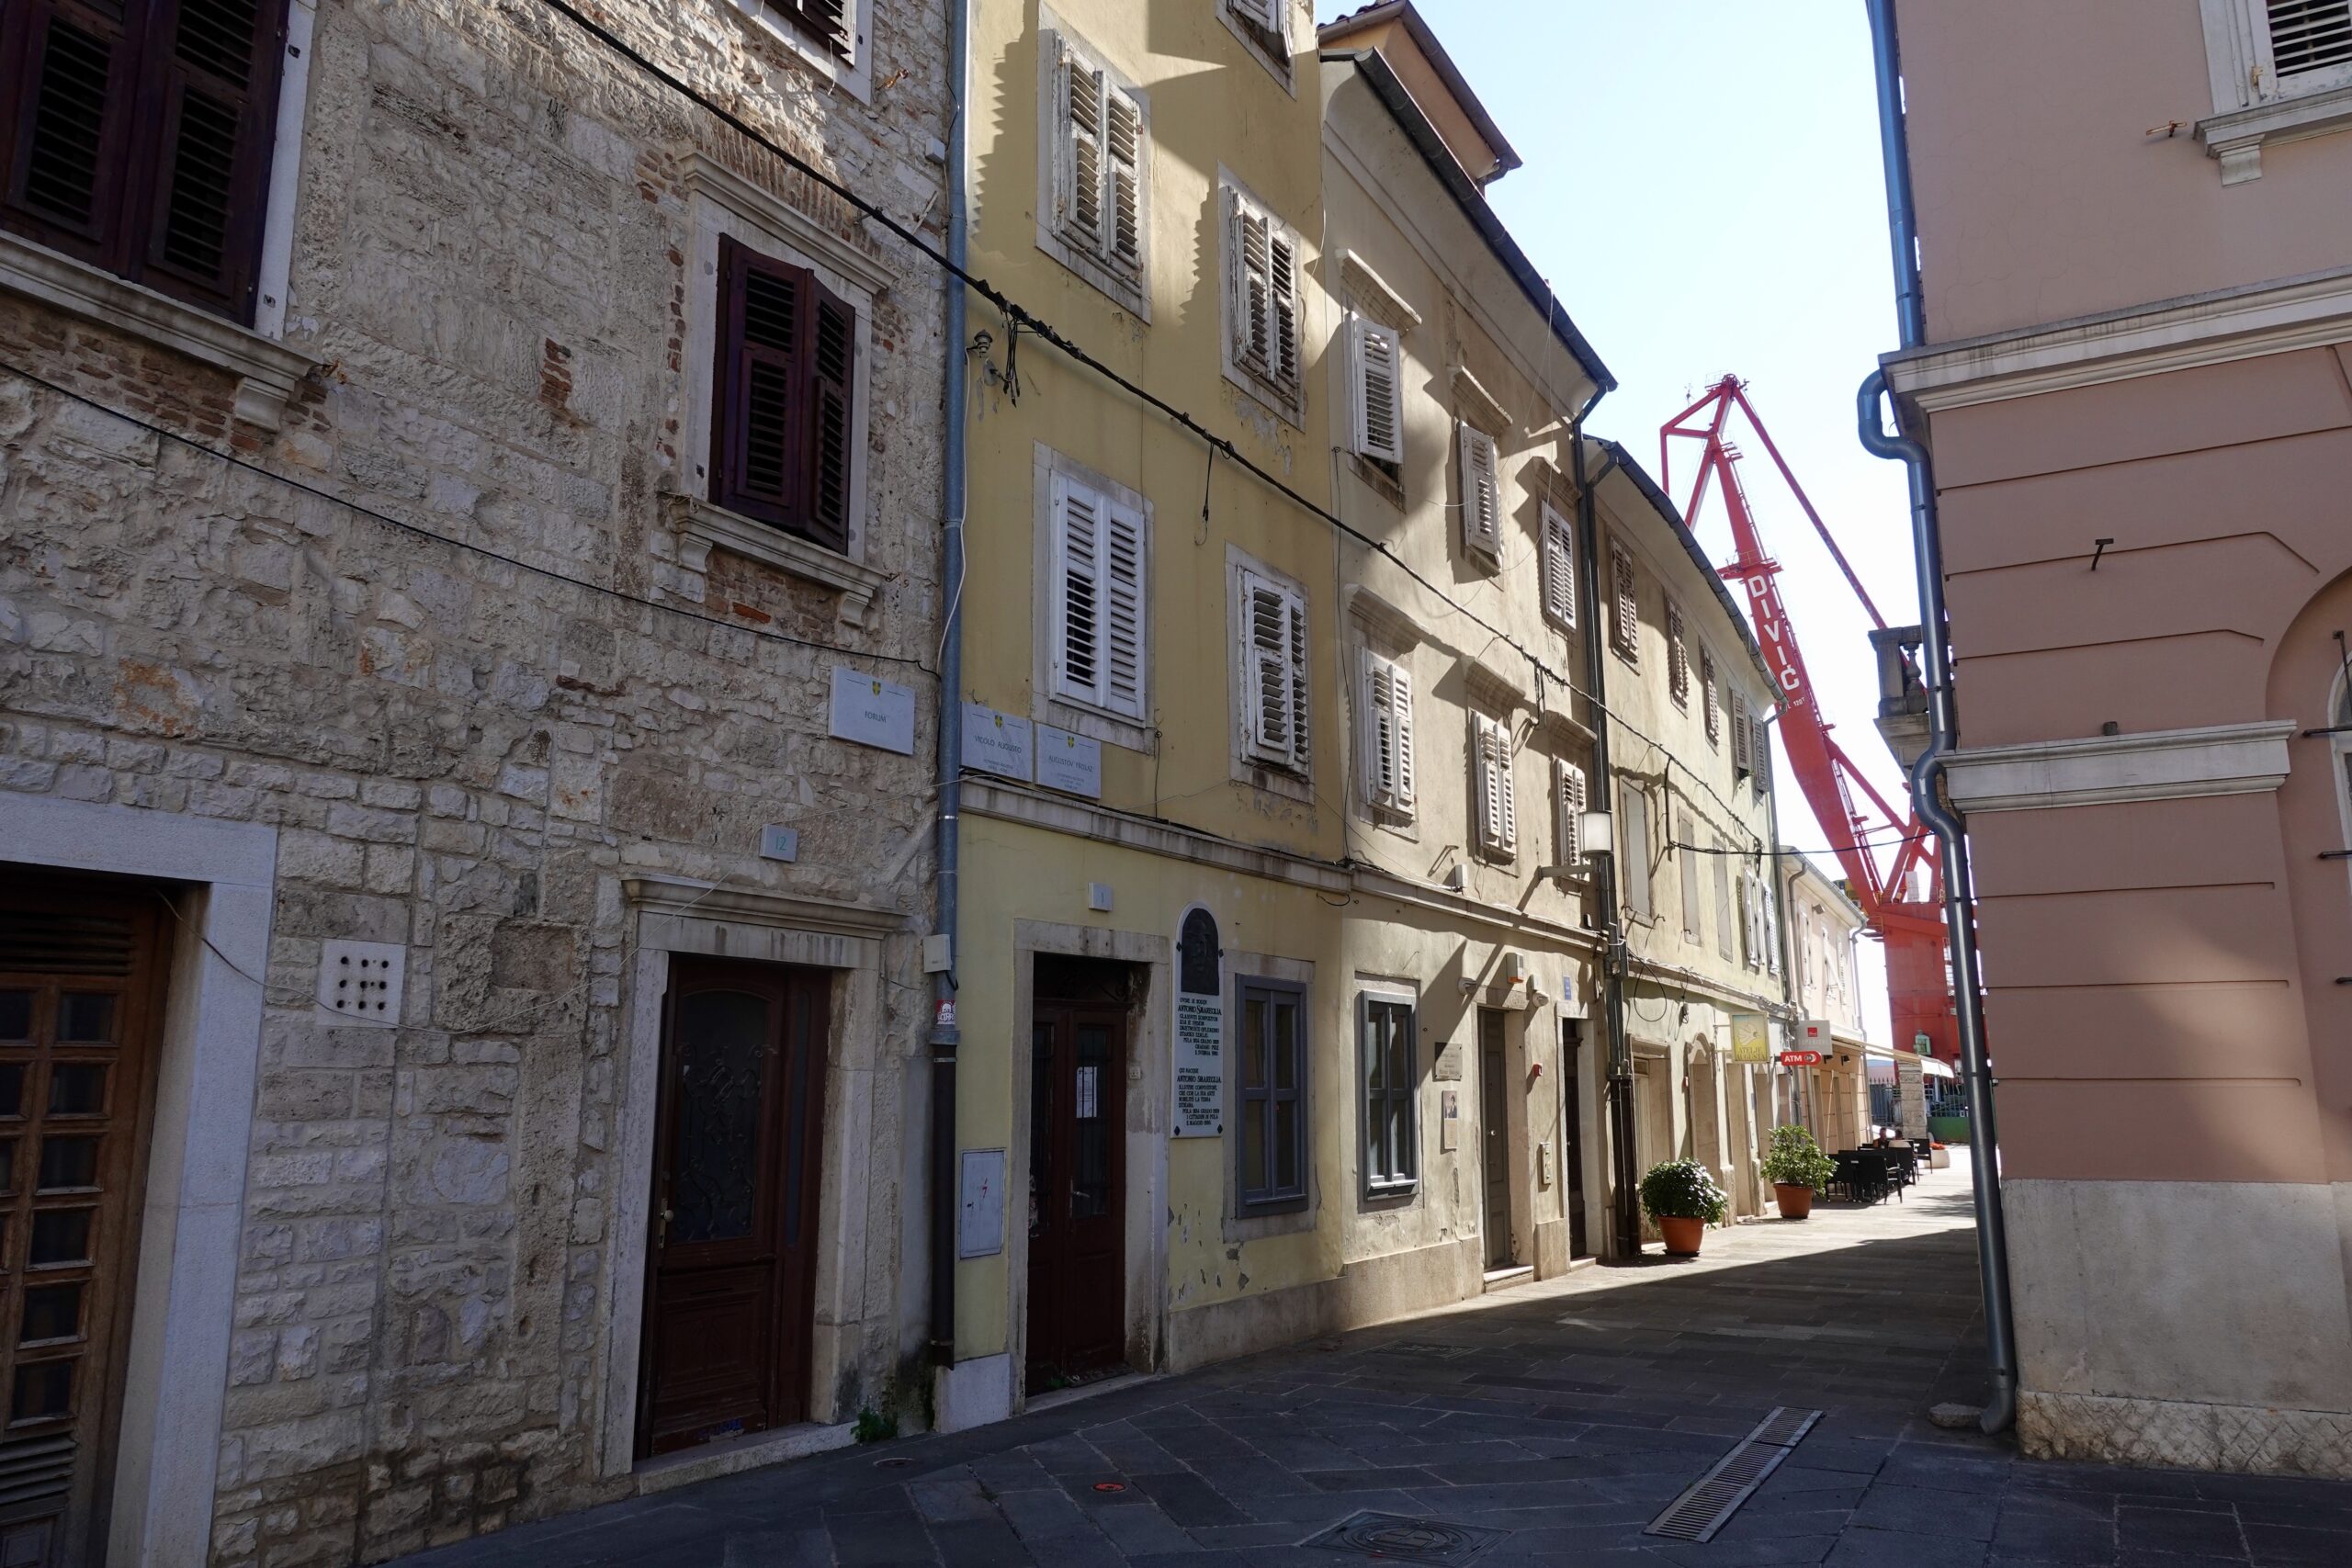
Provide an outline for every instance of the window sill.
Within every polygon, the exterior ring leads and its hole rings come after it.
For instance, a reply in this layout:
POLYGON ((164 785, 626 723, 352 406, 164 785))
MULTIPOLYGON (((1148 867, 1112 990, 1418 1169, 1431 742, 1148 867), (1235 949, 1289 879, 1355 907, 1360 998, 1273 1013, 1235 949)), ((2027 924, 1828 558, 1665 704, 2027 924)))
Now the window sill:
POLYGON ((1262 761, 1244 756, 1236 759, 1233 779, 1261 792, 1304 804, 1313 804, 1314 793, 1310 778, 1262 761))
POLYGON ((2278 143, 2352 129, 2352 85, 2274 100, 2248 108, 2218 115, 2199 123, 2195 129, 2209 155, 2220 162, 2222 183, 2226 186, 2261 178, 2261 152, 2266 142, 2278 143))
POLYGON ((1136 719, 1078 704, 1069 697, 1049 694, 1033 717, 1037 722, 1145 755, 1157 755, 1158 746, 1152 728, 1136 719))
POLYGON ((1038 250, 1145 324, 1150 324, 1151 313, 1147 279, 1141 276, 1125 276, 1100 260, 1062 237, 1059 233, 1040 220, 1035 241, 1038 250))
POLYGON ((287 344, 13 234, 0 232, 0 289, 33 299, 66 313, 109 327, 197 361, 236 378, 233 418, 270 432, 282 427, 284 410, 321 361, 287 344))
POLYGON ((807 581, 838 592, 842 596, 839 618, 852 626, 865 627, 876 597, 891 577, 811 542, 729 511, 698 497, 672 494, 666 501, 680 544, 682 567, 695 573, 707 572, 709 551, 717 548, 772 567, 807 581))
POLYGON ((1303 389, 1283 389, 1278 383, 1259 375, 1249 366, 1228 358, 1224 371, 1227 382, 1251 399, 1276 419, 1295 431, 1304 432, 1305 419, 1303 389))

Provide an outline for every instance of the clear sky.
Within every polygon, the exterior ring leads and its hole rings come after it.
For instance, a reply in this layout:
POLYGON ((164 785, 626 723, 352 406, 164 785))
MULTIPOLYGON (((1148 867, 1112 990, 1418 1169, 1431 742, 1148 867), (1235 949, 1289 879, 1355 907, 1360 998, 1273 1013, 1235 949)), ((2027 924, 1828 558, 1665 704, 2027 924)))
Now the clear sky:
MULTIPOLYGON (((1866 455, 1855 439, 1855 390, 1896 335, 1867 18, 1860 0, 1418 0, 1421 13, 1525 163, 1489 189, 1490 199, 1621 384, 1594 414, 1593 430, 1620 440, 1657 473, 1658 426, 1725 373, 1738 374, 1782 450, 1891 624, 1917 619, 1902 468, 1866 455)), ((1871 726, 1877 694, 1864 613, 1754 441, 1742 468, 1768 549, 1785 565, 1780 587, 1837 738, 1900 806, 1900 776, 1871 726)), ((1843 827, 1816 824, 1793 786, 1779 798, 1783 839, 1811 850, 1843 841, 1843 827)), ((1714 560, 1731 555, 1720 503, 1711 501, 1697 532, 1714 560)), ((1690 444, 1678 443, 1672 493, 1687 503, 1690 444)), ((1883 992, 1864 1001, 1871 1038, 1883 1040, 1887 1027, 1883 992)), ((1320 21, 1355 6, 1317 0, 1320 21)), ((1878 945, 1863 943, 1866 968, 1877 971, 1878 945)))

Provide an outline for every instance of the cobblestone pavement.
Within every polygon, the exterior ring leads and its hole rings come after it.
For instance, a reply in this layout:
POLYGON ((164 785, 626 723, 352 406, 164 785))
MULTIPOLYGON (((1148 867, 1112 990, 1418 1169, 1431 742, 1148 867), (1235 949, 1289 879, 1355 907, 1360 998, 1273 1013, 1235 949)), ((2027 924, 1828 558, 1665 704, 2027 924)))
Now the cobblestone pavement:
POLYGON ((2352 1568, 2352 1483, 2133 1470, 2020 1460, 2009 1442, 1934 1428, 1921 1414, 1940 1397, 1980 1397, 1982 1353, 1965 1168, 1932 1174, 1906 1201, 1862 1210, 1826 1204, 1805 1224, 1770 1222, 1709 1235, 1703 1258, 1589 1269, 1445 1311, 1170 1378, 1125 1381, 1048 1410, 973 1432, 868 1446, 529 1526, 409 1560, 403 1568, 514 1568, 625 1563, 657 1568, 832 1568, 1281 1564, 1341 1568, 1376 1557, 1305 1542, 1365 1511, 1466 1527, 1477 1555, 1385 1560, 1684 1568, 1820 1562, 1894 1568, 2352 1568), (1643 1535, 1644 1527, 1777 1405, 1825 1414, 1714 1540, 1699 1546, 1643 1535))

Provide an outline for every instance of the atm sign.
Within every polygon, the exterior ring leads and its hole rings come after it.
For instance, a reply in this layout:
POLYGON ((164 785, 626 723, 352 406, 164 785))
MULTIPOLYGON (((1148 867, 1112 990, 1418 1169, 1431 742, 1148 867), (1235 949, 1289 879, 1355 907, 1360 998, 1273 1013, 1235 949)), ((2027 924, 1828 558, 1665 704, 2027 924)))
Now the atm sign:
POLYGON ((1791 1067, 1820 1066, 1823 1060, 1823 1054, 1817 1051, 1801 1050, 1782 1051, 1778 1057, 1781 1066, 1791 1067))

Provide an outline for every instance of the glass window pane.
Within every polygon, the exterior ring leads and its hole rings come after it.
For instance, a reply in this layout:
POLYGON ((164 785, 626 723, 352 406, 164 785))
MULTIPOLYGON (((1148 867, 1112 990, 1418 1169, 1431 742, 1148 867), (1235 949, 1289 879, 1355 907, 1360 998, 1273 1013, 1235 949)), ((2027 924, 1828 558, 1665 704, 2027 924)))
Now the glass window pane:
POLYGON ((1293 1099, 1274 1102, 1273 1143, 1275 1160, 1275 1189, 1285 1193, 1295 1191, 1299 1188, 1299 1104, 1293 1099))
POLYGON ((750 1235, 753 1225, 765 1086, 770 1007, 766 998, 746 993, 710 991, 687 996, 680 1005, 677 1022, 679 1057, 677 1147, 673 1156, 673 1180, 668 1201, 673 1214, 666 1240, 673 1244, 724 1240, 750 1235))
POLYGON ((1267 1082, 1265 1055, 1266 1047, 1267 1005, 1262 998, 1252 997, 1245 1002, 1243 1037, 1243 1087, 1263 1089, 1267 1082))
POLYGON ((1400 1008, 1392 1012, 1393 1026, 1389 1043, 1391 1055, 1390 1082, 1396 1089, 1409 1093, 1416 1086, 1416 1074, 1413 1060, 1413 1035, 1410 1011, 1400 1008))
POLYGON ((1414 1140, 1409 1098, 1400 1094, 1392 1100, 1391 1142, 1395 1154, 1390 1168, 1394 1176, 1400 1179, 1410 1179, 1417 1170, 1417 1152, 1414 1140))
POLYGON ((79 1336, 84 1285, 78 1281, 36 1287, 26 1291, 19 1336, 19 1344, 72 1338, 79 1336))
POLYGON ((50 1115, 72 1116, 102 1114, 106 1109, 106 1090, 108 1070, 105 1064, 60 1062, 51 1066, 48 1109, 50 1115))
POLYGON ((31 1039, 31 1021, 33 992, 22 989, 0 989, 0 1041, 25 1041, 31 1039))
POLYGON ((1298 1070, 1296 1031, 1298 1009, 1294 1001, 1283 999, 1272 1003, 1274 1033, 1272 1044, 1276 1089, 1295 1089, 1298 1070))
POLYGON ((90 1260, 92 1224, 95 1211, 88 1208, 37 1211, 32 1217, 28 1264, 38 1266, 85 1263, 90 1260))
POLYGON ((27 1064, 20 1062, 0 1063, 0 1118, 17 1118, 23 1114, 22 1100, 27 1064))
POLYGON ((1268 1186, 1262 1105, 1246 1107, 1241 1119, 1242 1142, 1240 1160, 1241 1186, 1245 1193, 1261 1193, 1268 1186))
POLYGON ((1367 1089, 1375 1094, 1385 1087, 1387 1049, 1386 1039, 1388 1014, 1385 1008, 1375 1005, 1367 1009, 1364 1029, 1364 1053, 1367 1089))
POLYGON ((77 1362, 72 1359, 27 1364, 17 1367, 12 1393, 10 1415, 11 1422, 26 1422, 63 1417, 71 1415, 74 1374, 77 1362))
POLYGON ((0 1194, 13 1193, 17 1190, 14 1170, 17 1139, 11 1137, 0 1140, 0 1194))
POLYGON ((95 1135, 49 1135, 41 1139, 38 1190, 44 1191, 97 1186, 100 1139, 95 1135))
POLYGON ((68 993, 60 997, 56 1039, 61 1042, 78 1043, 111 1042, 114 1038, 114 1023, 119 998, 114 993, 68 993))

